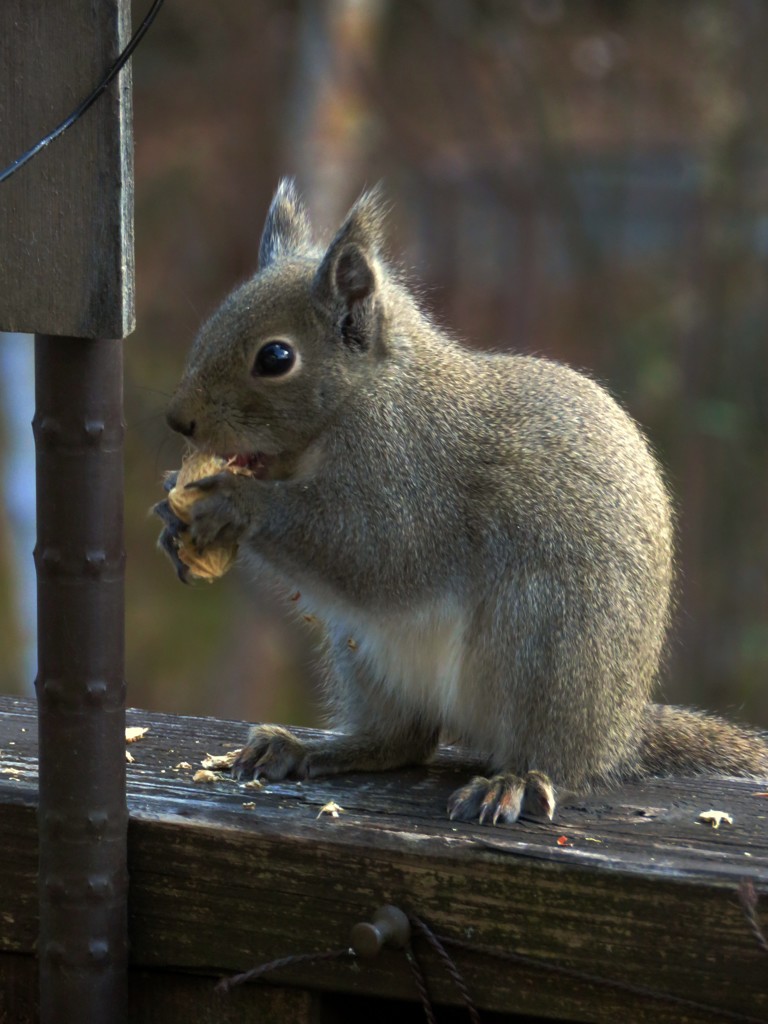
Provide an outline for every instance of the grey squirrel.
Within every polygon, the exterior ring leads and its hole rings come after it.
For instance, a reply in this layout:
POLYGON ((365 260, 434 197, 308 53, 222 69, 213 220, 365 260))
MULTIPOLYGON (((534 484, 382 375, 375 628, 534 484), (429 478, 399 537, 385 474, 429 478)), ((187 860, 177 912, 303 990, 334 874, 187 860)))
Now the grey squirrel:
POLYGON ((160 503, 166 549, 182 529, 197 550, 234 543, 249 562, 276 575, 300 594, 300 607, 325 623, 328 702, 336 732, 308 742, 277 726, 254 726, 233 768, 237 777, 281 778, 388 769, 429 761, 442 735, 462 743, 486 760, 488 776, 470 779, 448 800, 450 817, 496 824, 515 822, 521 813, 552 818, 557 795, 653 774, 768 775, 768 746, 760 734, 700 712, 650 703, 669 625, 673 564, 673 517, 662 477, 641 430, 600 385, 569 367, 537 357, 472 352, 438 330, 382 255, 384 208, 377 191, 362 194, 326 250, 316 247, 304 205, 291 181, 282 181, 271 204, 260 246, 258 273, 234 292, 201 329, 167 413, 168 423, 199 449, 260 467, 257 475, 219 473, 199 481, 190 526, 182 524, 160 503))

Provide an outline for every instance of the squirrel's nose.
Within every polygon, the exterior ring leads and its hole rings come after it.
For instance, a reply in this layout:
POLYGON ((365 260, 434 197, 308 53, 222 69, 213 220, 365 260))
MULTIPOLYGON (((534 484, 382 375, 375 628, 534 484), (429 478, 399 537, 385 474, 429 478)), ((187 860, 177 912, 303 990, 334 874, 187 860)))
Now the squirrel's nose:
POLYGON ((171 428, 185 437, 193 437, 196 425, 195 420, 187 418, 177 413, 170 407, 166 414, 166 421, 171 428))

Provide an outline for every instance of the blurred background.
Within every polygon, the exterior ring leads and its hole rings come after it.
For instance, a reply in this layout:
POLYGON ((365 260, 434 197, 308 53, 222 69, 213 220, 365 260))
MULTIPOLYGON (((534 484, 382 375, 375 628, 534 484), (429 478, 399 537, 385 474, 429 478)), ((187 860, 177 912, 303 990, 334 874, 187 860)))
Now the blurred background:
MULTIPOLYGON (((127 667, 130 704, 155 709, 261 720, 317 723, 316 669, 311 628, 288 620, 284 597, 235 572, 212 585, 181 586, 155 544, 159 526, 146 512, 161 495, 162 471, 178 466, 181 448, 164 425, 163 410, 198 325, 235 285, 254 272, 263 217, 279 176, 296 175, 320 233, 330 233, 361 188, 383 179, 391 206, 391 249, 438 320, 471 345, 543 354, 585 368, 606 385, 644 426, 664 466, 679 513, 679 612, 661 689, 664 699, 707 707, 768 726, 768 63, 768 4, 758 0, 420 0, 280 0, 250 3, 169 0, 134 58, 138 331, 126 341, 127 667)), ((7 338, 1 348, 3 504, 0 533, 0 691, 29 692, 34 674, 32 527, 28 502, 32 411, 25 340, 7 338)), ((135 24, 148 5, 135 4, 135 24)))

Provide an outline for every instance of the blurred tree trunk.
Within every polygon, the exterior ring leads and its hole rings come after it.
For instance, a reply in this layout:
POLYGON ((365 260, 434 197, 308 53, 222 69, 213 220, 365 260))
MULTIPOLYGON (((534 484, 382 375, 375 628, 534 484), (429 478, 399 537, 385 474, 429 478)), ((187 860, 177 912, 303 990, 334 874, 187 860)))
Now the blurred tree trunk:
POLYGON ((302 0, 300 54, 293 113, 286 138, 288 167, 294 168, 314 219, 320 227, 335 228, 343 216, 350 201, 363 185, 371 142, 375 134, 375 123, 366 92, 361 83, 374 61, 379 31, 386 9, 386 0, 330 0, 326 3, 302 0))
POLYGON ((689 661, 686 696, 712 706, 726 705, 739 675, 743 697, 761 687, 768 658, 768 584, 752 567, 759 557, 765 558, 765 488, 744 489, 744 480, 764 480, 765 390, 766 376, 763 332, 767 300, 764 267, 756 273, 753 226, 761 211, 754 204, 755 144, 767 131, 766 64, 760 51, 749 40, 763 37, 768 25, 766 6, 754 0, 741 0, 738 4, 711 8, 704 38, 712 81, 709 102, 702 105, 703 179, 691 234, 691 271, 696 310, 682 348, 685 386, 685 432, 680 432, 683 499, 681 542, 686 613, 681 630, 689 661), (713 489, 718 495, 718 502, 706 500, 713 489))
MULTIPOLYGON (((280 173, 295 174, 316 228, 335 230, 351 201, 362 188, 374 129, 371 110, 361 79, 373 63, 378 35, 386 0, 330 0, 326 4, 303 0, 300 7, 297 71, 283 142, 284 158, 280 173)), ((251 600, 238 604, 239 627, 232 631, 238 638, 237 645, 221 654, 226 676, 233 682, 221 699, 219 714, 245 714, 252 718, 266 717, 306 724, 314 724, 313 705, 301 691, 306 680, 317 674, 316 638, 300 623, 301 633, 293 639, 275 615, 274 588, 257 581, 249 587, 251 600), (286 659, 280 652, 289 649, 299 657, 286 659), (296 662, 303 670, 298 678, 295 672, 296 662), (253 629, 254 621, 261 623, 261 629, 253 629), (255 665, 258 685, 253 685, 255 665)))

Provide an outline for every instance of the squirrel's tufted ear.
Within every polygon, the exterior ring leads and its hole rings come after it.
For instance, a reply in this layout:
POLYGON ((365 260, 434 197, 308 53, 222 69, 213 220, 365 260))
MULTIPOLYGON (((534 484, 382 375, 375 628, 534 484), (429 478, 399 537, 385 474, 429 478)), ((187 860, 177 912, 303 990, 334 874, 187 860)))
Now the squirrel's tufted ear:
POLYGON ((312 248, 312 235, 310 222, 306 208, 298 193, 293 179, 284 178, 280 182, 270 206, 260 244, 259 255, 259 270, 262 270, 277 260, 284 257, 309 252, 312 248))
POLYGON ((312 289, 315 300, 327 310, 341 309, 348 312, 375 293, 377 286, 376 261, 383 240, 385 211, 381 196, 381 191, 378 187, 363 194, 352 208, 342 226, 332 241, 315 276, 312 289))

